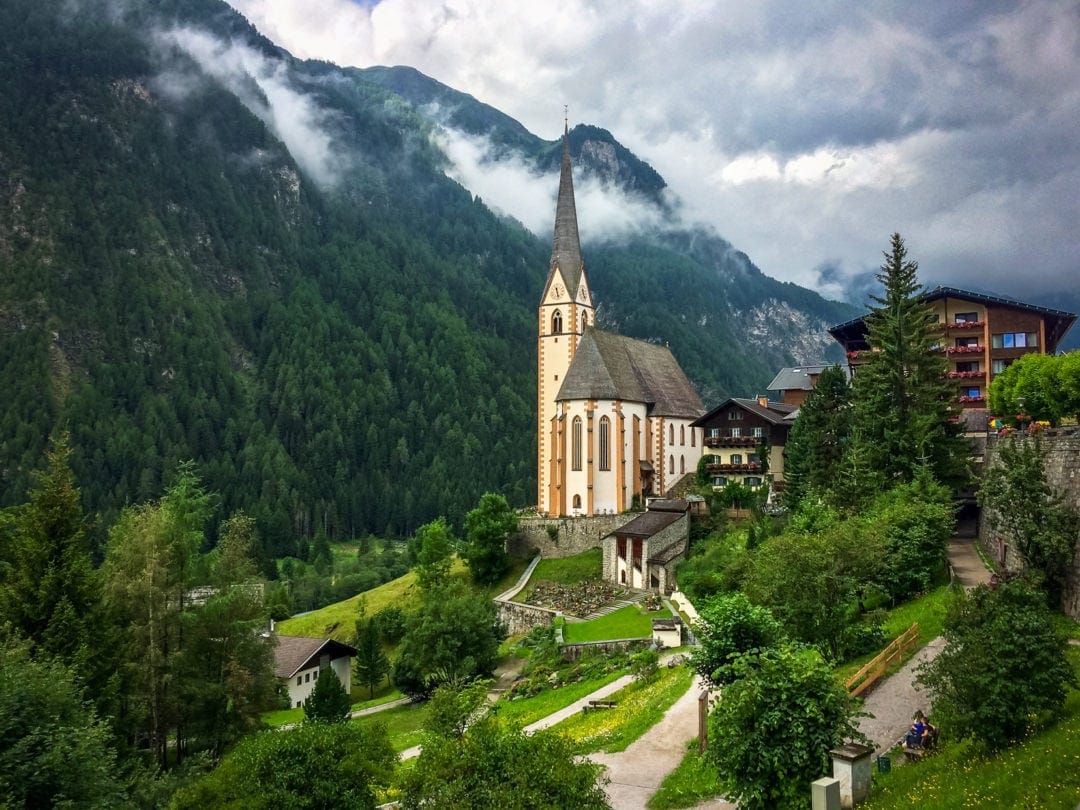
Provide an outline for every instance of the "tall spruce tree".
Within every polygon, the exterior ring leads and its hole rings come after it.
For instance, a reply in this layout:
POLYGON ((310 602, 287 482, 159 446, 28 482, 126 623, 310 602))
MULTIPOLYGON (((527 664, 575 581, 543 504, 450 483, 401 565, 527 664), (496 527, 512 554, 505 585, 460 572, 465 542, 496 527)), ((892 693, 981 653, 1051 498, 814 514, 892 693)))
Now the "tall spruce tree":
POLYGON ((784 501, 793 509, 809 491, 823 494, 832 488, 847 441, 851 426, 851 392, 845 372, 838 366, 832 366, 823 370, 814 389, 808 395, 790 432, 785 448, 784 476, 785 480, 784 501))
POLYGON ((357 652, 354 667, 358 683, 369 686, 369 697, 374 698, 374 689, 389 675, 390 667, 388 659, 382 649, 379 630, 373 619, 366 620, 361 619, 356 622, 356 634, 355 645, 357 652))
POLYGON ((942 339, 932 311, 919 300, 923 289, 917 280, 917 263, 908 259, 902 236, 895 232, 877 278, 883 286, 883 295, 872 297, 876 305, 867 317, 868 342, 872 350, 854 377, 855 425, 871 454, 872 467, 884 474, 886 485, 911 480, 923 459, 940 481, 955 486, 967 479, 966 461, 969 451, 956 421, 955 388, 948 383, 946 357, 935 348, 942 339))

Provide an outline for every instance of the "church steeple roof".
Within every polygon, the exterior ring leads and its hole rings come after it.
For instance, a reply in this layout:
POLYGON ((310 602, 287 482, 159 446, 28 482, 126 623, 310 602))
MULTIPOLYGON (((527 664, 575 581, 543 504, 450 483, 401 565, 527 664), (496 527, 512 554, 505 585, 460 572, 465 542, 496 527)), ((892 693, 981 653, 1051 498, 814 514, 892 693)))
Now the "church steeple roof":
POLYGON ((560 182, 557 202, 549 280, 557 266, 560 270, 567 287, 567 291, 571 298, 576 297, 579 285, 584 269, 580 246, 571 165, 567 124, 564 132, 560 182))

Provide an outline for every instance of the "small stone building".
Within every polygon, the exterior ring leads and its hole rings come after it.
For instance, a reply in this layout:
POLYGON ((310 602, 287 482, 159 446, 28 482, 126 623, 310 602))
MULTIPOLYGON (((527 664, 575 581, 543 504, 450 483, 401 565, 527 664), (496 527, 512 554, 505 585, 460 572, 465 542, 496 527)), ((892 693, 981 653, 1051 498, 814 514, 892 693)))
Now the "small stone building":
POLYGON ((605 536, 602 541, 603 561, 603 574, 605 579, 630 588, 654 590, 666 594, 675 590, 675 567, 678 561, 684 558, 688 549, 690 520, 688 501, 680 499, 663 500, 657 499, 650 502, 647 511, 605 536))

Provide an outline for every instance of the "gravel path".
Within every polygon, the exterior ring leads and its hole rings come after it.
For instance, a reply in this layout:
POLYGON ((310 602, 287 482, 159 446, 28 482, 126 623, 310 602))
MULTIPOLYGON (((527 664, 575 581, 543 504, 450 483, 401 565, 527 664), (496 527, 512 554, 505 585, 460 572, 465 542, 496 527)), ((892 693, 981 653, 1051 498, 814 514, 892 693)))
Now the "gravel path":
MULTIPOLYGON (((874 716, 860 719, 859 728, 873 743, 878 755, 894 746, 905 735, 911 724, 914 713, 919 710, 929 714, 930 704, 928 695, 914 684, 919 664, 936 657, 944 646, 944 638, 938 637, 927 644, 895 674, 882 681, 869 693, 864 702, 864 710, 874 716)), ((948 553, 954 581, 967 588, 989 583, 991 574, 986 568, 975 547, 973 539, 954 537, 949 544, 948 553)))
MULTIPOLYGON (((698 698, 703 688, 700 676, 695 676, 690 688, 668 711, 662 720, 622 752, 591 754, 589 759, 606 767, 610 782, 605 789, 613 810, 641 810, 666 776, 681 762, 687 751, 687 743, 698 735, 698 698)), ((730 810, 736 806, 716 798, 697 807, 730 810)))

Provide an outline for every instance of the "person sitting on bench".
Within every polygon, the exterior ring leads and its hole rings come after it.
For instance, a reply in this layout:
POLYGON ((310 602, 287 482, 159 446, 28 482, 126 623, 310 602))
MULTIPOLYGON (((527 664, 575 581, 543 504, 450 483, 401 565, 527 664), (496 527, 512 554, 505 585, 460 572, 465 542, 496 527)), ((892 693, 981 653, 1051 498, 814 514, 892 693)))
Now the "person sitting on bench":
POLYGON ((914 721, 911 728, 905 737, 905 746, 909 748, 917 748, 921 747, 926 729, 926 725, 924 721, 924 717, 921 712, 917 712, 914 718, 914 721))

